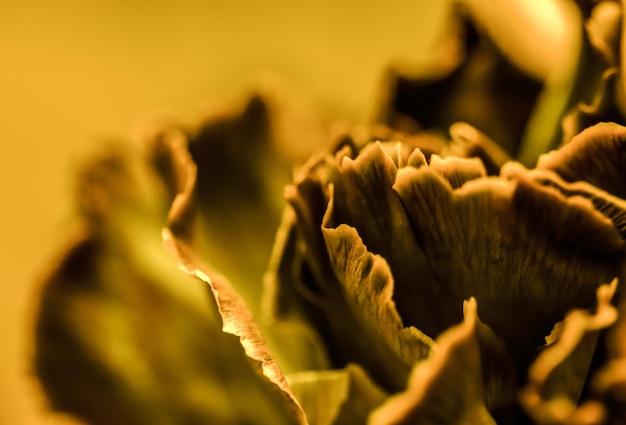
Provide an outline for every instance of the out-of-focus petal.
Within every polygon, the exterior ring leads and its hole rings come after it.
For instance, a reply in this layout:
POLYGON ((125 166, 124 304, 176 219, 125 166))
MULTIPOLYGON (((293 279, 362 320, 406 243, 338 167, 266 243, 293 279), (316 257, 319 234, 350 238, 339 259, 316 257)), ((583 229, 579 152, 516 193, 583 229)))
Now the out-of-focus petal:
MULTIPOLYGON (((386 82, 386 90, 381 105, 380 121, 410 133, 420 129, 446 131, 455 122, 468 122, 494 140, 510 155, 516 155, 525 133, 526 126, 543 87, 543 81, 529 76, 511 64, 482 31, 478 29, 456 9, 453 22, 447 34, 446 43, 460 46, 441 59, 441 64, 432 65, 424 70, 390 69, 386 82)), ((493 8, 484 7, 487 12, 493 8)))
POLYGON ((616 68, 609 68, 603 73, 601 85, 594 99, 592 104, 581 103, 578 105, 564 117, 562 125, 563 129, 563 143, 567 143, 580 133, 585 129, 601 122, 613 122, 619 124, 626 124, 626 117, 624 113, 624 100, 626 100, 624 94, 619 72, 616 68))
POLYGON ((293 131, 284 127, 297 125, 297 120, 281 127, 279 120, 287 118, 281 112, 282 103, 275 100, 271 94, 253 95, 240 110, 233 109, 213 110, 193 131, 180 126, 163 126, 149 137, 150 157, 167 180, 171 169, 178 169, 178 177, 167 185, 181 193, 173 202, 168 225, 177 238, 195 251, 210 267, 226 276, 257 317, 265 335, 287 371, 324 367, 328 365, 323 345, 304 322, 267 322, 267 314, 262 309, 262 292, 264 277, 275 235, 285 203, 281 191, 290 178, 292 165, 281 150, 284 134, 293 131))
POLYGON ((595 391, 599 396, 602 401, 603 407, 608 411, 607 416, 611 417, 617 423, 624 423, 626 420, 626 360, 623 358, 608 361, 601 370, 593 376, 593 386, 595 391))
POLYGON ((331 339, 324 337, 331 333, 322 308, 302 293, 310 293, 302 281, 301 273, 303 262, 300 252, 296 249, 297 239, 295 224, 295 215, 292 209, 286 209, 275 242, 268 271, 264 277, 264 292, 261 304, 261 315, 259 319, 264 325, 264 333, 272 338, 272 332, 277 332, 276 339, 283 348, 273 351, 285 371, 294 371, 330 368, 333 363, 330 359, 338 357, 331 339), (293 341, 301 341, 300 349, 305 349, 306 353, 299 353, 293 345, 293 341), (284 335, 293 332, 297 335, 284 335))
POLYGON ((605 0, 587 3, 595 3, 591 9, 585 22, 585 27, 588 39, 591 45, 602 57, 609 66, 620 66, 621 44, 622 6, 619 1, 605 0))
POLYGON ((183 191, 188 180, 188 172, 187 163, 189 160, 189 153, 187 149, 187 138, 185 133, 181 129, 174 125, 160 123, 158 127, 154 126, 145 130, 146 148, 146 155, 149 162, 157 173, 167 189, 168 199, 170 205, 178 193, 183 191))
POLYGON ((467 7, 475 22, 487 32, 503 54, 518 68, 540 80, 548 80, 556 73, 563 72, 563 68, 572 64, 572 56, 576 54, 577 30, 579 31, 580 21, 576 8, 568 2, 549 0, 499 0, 495 1, 475 0, 460 0, 461 4, 467 7))
POLYGON ((481 356, 477 325, 478 321, 475 302, 472 298, 465 306, 465 318, 464 322, 448 330, 437 339, 438 347, 430 359, 416 366, 411 375, 408 387, 405 391, 388 399, 381 407, 374 411, 369 420, 369 425, 434 424, 496 424, 485 406, 483 379, 481 369, 481 356))
MULTIPOLYGON (((576 310, 569 313, 553 337, 556 341, 545 349, 530 367, 528 384, 522 393, 522 404, 538 424, 563 424, 568 423, 575 411, 588 376, 598 340, 601 331, 614 323, 617 318, 617 310, 610 304, 618 283, 616 278, 612 283, 600 287, 597 294, 598 304, 594 312, 576 310)), ((598 411, 598 422, 602 420, 602 412, 598 411)))
MULTIPOLYGON (((607 332, 604 339, 605 361, 591 378, 591 388, 593 393, 606 409, 609 417, 616 423, 622 423, 626 421, 626 293, 621 285, 616 294, 617 300, 613 301, 618 311, 618 317, 616 322, 607 332)), ((622 267, 618 276, 620 284, 626 279, 626 267, 622 267)))
POLYGON ((188 274, 196 277, 209 286, 213 295, 222 320, 222 331, 238 337, 247 356, 261 368, 263 375, 269 379, 279 389, 283 399, 285 410, 291 411, 287 418, 296 419, 298 423, 306 423, 304 413, 299 405, 277 363, 269 350, 261 333, 257 326, 251 313, 241 298, 233 289, 225 278, 212 270, 198 259, 192 249, 167 230, 164 230, 164 243, 177 259, 180 265, 188 274))
POLYGON ((165 248, 177 259, 179 266, 189 274, 203 281, 210 289, 221 316, 223 324, 223 331, 238 336, 247 356, 259 365, 262 372, 279 390, 292 416, 297 419, 299 423, 306 423, 304 413, 292 393, 278 365, 255 322, 252 314, 245 302, 231 285, 228 280, 210 267, 199 257, 195 247, 192 232, 195 223, 193 219, 196 202, 200 202, 197 197, 197 166, 188 156, 186 160, 187 174, 187 181, 182 192, 177 195, 170 211, 168 219, 168 227, 162 231, 165 248))
POLYGON ((302 372, 287 376, 290 385, 304 409, 311 424, 320 425, 360 425, 366 422, 367 417, 372 410, 383 402, 388 395, 373 383, 365 371, 357 365, 349 364, 346 368, 339 370, 315 371, 302 372))
POLYGON ((107 153, 90 164, 79 185, 79 201, 82 211, 80 237, 72 243, 57 267, 46 279, 38 312, 36 334, 35 368, 53 408, 73 413, 92 424, 243 423, 304 423, 282 390, 262 373, 260 363, 247 356, 238 338, 222 332, 223 323, 217 304, 208 298, 205 285, 181 273, 174 261, 163 251, 160 232, 165 216, 160 200, 166 191, 147 162, 137 153, 122 148, 107 153))
MULTIPOLYGON (((269 255, 285 202, 281 195, 282 189, 290 180, 293 165, 280 150, 282 132, 277 128, 281 125, 277 121, 279 107, 271 103, 267 96, 252 94, 240 108, 211 109, 204 119, 194 128, 182 126, 164 126, 160 131, 153 131, 148 141, 151 147, 150 155, 166 177, 172 175, 168 170, 181 165, 172 163, 182 156, 169 151, 174 144, 183 145, 191 159, 197 166, 192 199, 193 207, 189 206, 187 210, 193 223, 193 243, 212 266, 226 275, 254 312, 258 314, 262 288, 263 275, 269 261, 269 255), (246 257, 246 267, 241 266, 241 257, 246 257)), ((180 192, 185 181, 168 184, 180 192)))
POLYGON ((455 143, 449 155, 466 158, 479 158, 483 163, 489 175, 499 175, 500 169, 502 165, 511 160, 511 156, 504 151, 501 147, 486 135, 467 123, 457 122, 452 125, 449 130, 451 138, 455 143))

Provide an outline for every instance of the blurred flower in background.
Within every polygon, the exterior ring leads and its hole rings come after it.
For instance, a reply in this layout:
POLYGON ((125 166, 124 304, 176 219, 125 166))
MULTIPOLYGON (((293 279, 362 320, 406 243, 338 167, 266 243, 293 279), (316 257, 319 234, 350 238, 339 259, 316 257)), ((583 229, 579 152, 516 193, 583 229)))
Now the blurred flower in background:
POLYGON ((427 63, 392 63, 383 79, 372 122, 334 127, 297 109, 269 86, 255 92, 244 104, 212 112, 198 124, 160 123, 144 131, 142 147, 113 141, 83 163, 75 190, 78 213, 70 242, 41 288, 35 327, 34 369, 51 407, 93 424, 246 423, 374 424, 619 423, 626 420, 623 286, 626 200, 623 151, 626 143, 621 47, 622 5, 618 2, 466 1, 451 4, 437 52, 427 63))

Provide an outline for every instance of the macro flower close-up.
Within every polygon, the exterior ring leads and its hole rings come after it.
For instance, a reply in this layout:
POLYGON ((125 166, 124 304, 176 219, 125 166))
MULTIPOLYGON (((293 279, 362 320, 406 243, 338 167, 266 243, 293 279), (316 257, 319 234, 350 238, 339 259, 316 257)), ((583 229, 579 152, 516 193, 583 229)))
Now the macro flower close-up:
MULTIPOLYGON (((17 334, 20 380, 28 381, 28 394, 19 396, 39 412, 25 416, 8 409, 6 423, 45 424, 265 424, 336 425, 482 424, 601 425, 626 424, 626 88, 622 70, 626 52, 622 39, 624 5, 619 0, 449 0, 436 7, 425 3, 389 5, 310 8, 311 17, 300 16, 293 7, 250 4, 249 31, 230 31, 228 41, 203 40, 200 46, 218 44, 228 59, 238 49, 240 69, 264 68, 251 84, 226 96, 218 89, 238 75, 208 77, 199 112, 181 118, 173 113, 145 114, 128 137, 104 137, 82 151, 67 174, 71 196, 57 236, 36 241, 50 250, 36 267, 17 334), (314 45, 328 58, 324 83, 321 68, 286 83, 281 77, 318 58, 314 45), (250 48, 264 15, 274 27, 250 48), (281 54, 278 46, 290 47, 290 30, 302 45, 281 54), (290 10, 280 20, 269 12, 290 10), (343 36, 352 40, 347 56, 343 36)), ((198 23, 195 5, 156 11, 164 17, 198 23)), ((184 68, 185 43, 167 51, 181 57, 163 61, 184 68)), ((197 67, 217 70, 214 53, 197 67)), ((16 227, 26 245, 27 225, 16 227)), ((14 394, 17 380, 3 390, 14 394)))

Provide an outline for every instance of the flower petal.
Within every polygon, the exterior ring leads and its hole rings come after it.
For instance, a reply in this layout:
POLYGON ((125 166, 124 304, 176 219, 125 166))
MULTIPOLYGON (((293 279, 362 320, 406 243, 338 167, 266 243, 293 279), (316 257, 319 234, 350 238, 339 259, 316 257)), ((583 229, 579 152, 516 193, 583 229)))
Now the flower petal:
POLYGON ((600 371, 593 376, 593 387, 594 391, 602 401, 603 407, 607 412, 606 414, 616 423, 624 423, 626 420, 626 401, 624 396, 624 392, 626 387, 626 360, 623 358, 611 360, 606 363, 600 371))
POLYGON ((317 301, 317 294, 312 294, 304 281, 305 277, 300 274, 305 268, 302 256, 296 246, 298 241, 295 223, 295 212, 286 208, 276 239, 271 258, 269 269, 264 278, 264 293, 261 305, 261 321, 264 325, 264 332, 274 338, 273 332, 279 334, 275 337, 282 348, 274 351, 277 358, 285 371, 292 372, 304 370, 327 369, 340 361, 333 363, 331 359, 340 357, 334 348, 324 311, 317 301), (293 347, 293 342, 299 340, 304 341, 299 351, 293 347), (282 335, 286 332, 290 335, 282 335))
POLYGON ((578 104, 563 118, 563 143, 568 143, 578 134, 587 128, 592 126, 601 122, 614 122, 620 124, 626 124, 626 119, 622 104, 625 99, 621 80, 619 72, 617 68, 609 68, 603 73, 600 87, 597 92, 592 104, 588 105, 583 103, 578 104))
POLYGON ((484 165, 489 175, 498 175, 503 164, 511 160, 511 156, 504 151, 500 146, 487 136, 474 127, 464 122, 456 122, 449 129, 450 135, 455 143, 456 147, 451 150, 450 155, 466 158, 479 158, 484 165))
POLYGON ((571 311, 565 319, 555 342, 544 350, 533 363, 529 372, 529 382, 522 394, 522 403, 529 415, 542 424, 566 423, 575 411, 588 376, 598 340, 601 331, 614 323, 617 318, 617 311, 610 303, 617 286, 617 278, 612 283, 599 287, 597 292, 598 304, 595 313, 579 310, 571 311))
MULTIPOLYGON (((608 220, 594 210, 588 201, 581 198, 566 199, 555 190, 544 189, 524 179, 512 183, 497 179, 483 179, 472 181, 455 191, 438 175, 427 167, 416 169, 406 168, 399 171, 394 188, 398 193, 410 218, 413 231, 428 259, 429 272, 435 278, 440 291, 448 296, 435 299, 436 306, 449 310, 463 299, 475 296, 480 303, 481 317, 508 346, 513 353, 528 353, 542 344, 543 338, 568 310, 576 307, 583 308, 591 306, 596 288, 615 275, 623 243, 608 220)), ((442 323, 439 332, 460 319, 459 314, 452 314, 442 323)))
POLYGON ((468 159, 464 158, 450 157, 443 159, 436 155, 433 155, 429 164, 431 169, 448 181, 453 189, 457 189, 464 185, 466 182, 486 176, 486 170, 481 160, 477 158, 472 158, 468 159))
POLYGON ((522 140, 526 125, 542 89, 543 83, 523 73, 498 51, 490 39, 455 8, 453 17, 448 21, 454 23, 448 30, 441 50, 448 54, 427 68, 422 70, 391 69, 387 81, 387 92, 382 103, 381 121, 393 127, 409 132, 414 132, 416 128, 445 131, 453 124, 460 121, 470 123, 501 144, 502 148, 511 155, 515 155, 522 140))
POLYGON ((412 372, 408 387, 404 392, 391 397, 372 414, 368 423, 372 425, 431 424, 496 424, 488 412, 484 402, 484 388, 481 370, 481 357, 477 326, 476 302, 472 299, 465 305, 465 318, 464 322, 448 330, 437 339, 438 348, 429 360, 418 364, 412 372))
POLYGON ((192 249, 168 230, 164 229, 164 242, 168 249, 177 259, 181 268, 190 275, 198 278, 210 287, 223 322, 222 331, 238 337, 247 356, 254 362, 258 362, 264 375, 279 388, 285 402, 291 412, 291 416, 297 419, 298 423, 306 423, 305 417, 298 402, 292 393, 282 372, 266 344, 264 339, 243 299, 237 294, 226 279, 212 270, 198 259, 192 249))
MULTIPOLYGON (((403 388, 410 366, 401 360, 384 341, 376 329, 362 320, 359 312, 352 309, 334 272, 320 227, 331 196, 330 180, 336 176, 337 171, 333 157, 321 155, 310 160, 296 177, 296 182, 287 188, 285 193, 295 215, 286 213, 281 234, 285 237, 277 247, 281 252, 274 256, 274 266, 266 283, 279 302, 274 304, 276 313, 294 320, 306 320, 315 327, 328 349, 333 367, 342 367, 348 362, 356 362, 364 366, 377 382, 388 390, 397 391, 403 388), (295 311, 294 305, 301 309, 299 313, 295 311)), ((352 146, 339 147, 339 158, 351 154, 352 146)))
MULTIPOLYGON (((252 95, 241 109, 212 110, 195 130, 180 128, 165 128, 151 137, 152 155, 154 161, 167 171, 167 164, 175 163, 185 154, 185 161, 196 163, 195 176, 175 185, 180 193, 184 189, 190 193, 186 207, 181 209, 190 215, 177 221, 192 225, 193 245, 211 265, 227 276, 255 314, 259 314, 259 305, 263 287, 262 283, 272 245, 285 203, 281 195, 282 188, 290 181, 292 165, 278 150, 277 114, 266 98, 260 95, 252 95), (167 147, 168 142, 184 145, 184 149, 175 149, 167 147), (246 267, 241 267, 241 257, 246 257, 246 267), (182 188, 188 182, 192 182, 194 187, 182 188)), ((186 168, 181 164, 176 164, 178 168, 186 168)))
POLYGON ((606 332, 603 339, 605 354, 604 358, 605 362, 592 378, 591 387, 593 395, 600 401, 607 411, 607 416, 616 423, 623 423, 626 419, 626 303, 626 294, 622 285, 621 285, 626 277, 626 267, 622 266, 618 277, 620 284, 618 288, 614 302, 618 312, 617 322, 606 332))
POLYGON ((195 195, 196 181, 196 165, 188 160, 188 181, 183 192, 176 197, 168 218, 168 227, 162 231, 164 243, 167 249, 178 261, 180 267, 189 274, 198 278, 207 284, 211 289, 224 323, 223 330, 239 337, 247 355, 262 366, 263 373, 281 390, 290 408, 299 421, 305 421, 303 412, 291 391, 274 357, 271 353, 250 311, 241 297, 226 279, 201 260, 194 245, 193 233, 195 206, 198 201, 195 195))
POLYGON ((80 184, 83 226, 56 268, 45 281, 37 317, 35 368, 54 408, 70 412, 93 424, 236 423, 305 423, 284 391, 262 374, 260 363, 249 358, 237 338, 222 332, 222 320, 215 301, 206 302, 206 286, 180 272, 172 258, 163 251, 159 233, 165 215, 159 203, 160 186, 149 165, 138 155, 119 149, 93 162, 80 184))
POLYGON ((606 62, 609 66, 619 66, 621 54, 621 30, 623 10, 619 2, 606 1, 600 2, 588 2, 590 7, 593 3, 592 9, 586 17, 585 26, 586 31, 590 44, 606 62))
POLYGON ((362 320, 376 330, 402 360, 409 365, 427 357, 433 347, 433 341, 415 328, 405 328, 392 300, 394 289, 393 277, 385 260, 380 256, 368 252, 362 241, 354 228, 343 224, 336 228, 323 227, 323 232, 333 268, 340 284, 345 292, 349 305, 358 313, 362 320))
POLYGON ((582 180, 590 183, 601 189, 621 198, 626 198, 626 153, 626 127, 611 123, 600 123, 586 129, 572 139, 569 143, 558 150, 541 156, 536 168, 552 170, 561 176, 565 181, 572 182, 582 180))
POLYGON ((346 368, 339 370, 301 372, 287 377, 294 392, 302 404, 310 423, 318 425, 333 425, 363 424, 371 411, 383 402, 387 394, 374 384, 363 369, 354 364, 349 364, 346 368))
POLYGON ((261 319, 259 323, 269 343, 287 371, 322 367, 328 364, 327 356, 315 333, 305 323, 263 322, 268 316, 262 311, 261 298, 265 271, 284 201, 279 194, 288 177, 290 167, 284 162, 276 148, 279 141, 275 131, 277 110, 273 109, 265 97, 253 96, 241 111, 213 111, 194 134, 187 136, 182 128, 162 128, 150 137, 150 158, 168 181, 168 170, 176 169, 175 183, 167 186, 178 190, 168 217, 168 226, 177 239, 192 249, 215 269, 229 276, 229 280, 254 314, 261 319), (245 267, 240 266, 245 257, 245 267))
POLYGON ((626 201, 610 194, 584 181, 567 182, 558 175, 550 170, 538 169, 527 170, 517 163, 507 163, 502 170, 502 176, 508 178, 515 178, 521 174, 525 175, 534 182, 549 187, 557 189, 560 193, 567 197, 582 197, 588 199, 596 210, 602 214, 610 220, 622 239, 626 240, 626 201))
MULTIPOLYGON (((328 203, 336 197, 332 189, 331 179, 336 180, 338 173, 334 160, 325 155, 310 161, 296 179, 296 183, 287 189, 286 195, 295 212, 296 219, 289 226, 294 226, 296 231, 282 229, 281 234, 295 236, 296 240, 287 237, 282 244, 289 244, 296 254, 283 251, 280 257, 288 263, 277 259, 272 274, 274 282, 268 282, 276 297, 286 300, 299 292, 301 297, 310 300, 309 305, 303 300, 294 300, 297 306, 306 306, 303 313, 317 329, 329 348, 334 365, 339 367, 349 361, 363 365, 377 382, 390 391, 397 391, 403 388, 411 365, 422 356, 408 357, 406 363, 385 341, 385 335, 377 330, 375 325, 364 319, 361 311, 354 309, 352 300, 347 296, 333 268, 335 261, 342 261, 343 257, 332 258, 327 249, 328 242, 320 231, 320 226, 331 227, 332 208, 327 208, 328 203)), ((400 162, 414 161, 415 157, 402 156, 402 150, 397 150, 397 157, 400 162)), ((350 157, 351 148, 339 148, 338 158, 350 157)), ((277 312, 283 315, 294 308, 284 302, 277 312)), ((379 151, 394 167, 392 159, 384 151, 382 144, 377 144, 379 151)), ((405 339, 415 339, 414 330, 401 332, 405 339)), ((393 155, 392 145, 387 145, 393 155)))
POLYGON ((146 130, 145 141, 147 148, 146 154, 149 162, 156 171, 164 183, 167 188, 170 204, 173 201, 177 194, 183 191, 188 180, 188 169, 187 164, 190 160, 187 148, 187 137, 181 129, 173 125, 161 124, 146 130))
MULTIPOLYGON (((369 250, 384 257, 388 263, 395 281, 394 299, 401 317, 405 323, 418 326, 427 335, 434 336, 446 327, 440 327, 453 314, 454 306, 436 301, 449 297, 431 274, 427 256, 416 239, 409 219, 397 193, 392 189, 398 171, 392 160, 384 151, 381 144, 375 143, 365 148, 355 160, 345 157, 341 159, 339 170, 334 179, 333 208, 327 214, 327 226, 334 227, 341 222, 358 229, 359 235, 369 250)), ((441 160, 432 155, 431 160, 432 167, 442 175, 452 176, 458 183, 483 174, 484 170, 477 161, 454 159, 441 160), (459 164, 467 165, 464 171, 459 164)), ((427 164, 417 149, 407 161, 412 167, 427 164)))

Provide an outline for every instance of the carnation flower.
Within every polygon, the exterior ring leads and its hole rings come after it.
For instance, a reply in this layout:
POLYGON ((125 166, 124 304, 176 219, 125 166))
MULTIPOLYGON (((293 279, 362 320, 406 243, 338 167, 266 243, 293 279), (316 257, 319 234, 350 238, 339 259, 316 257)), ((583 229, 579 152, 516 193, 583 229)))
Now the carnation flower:
POLYGON ((548 114, 540 104, 552 81, 517 65, 522 55, 502 45, 476 8, 453 19, 468 32, 451 34, 466 50, 442 73, 425 79, 396 72, 388 83, 379 124, 335 133, 328 149, 320 148, 290 176, 295 160, 284 153, 280 117, 269 98, 255 94, 239 111, 215 113, 193 129, 174 124, 160 126, 149 134, 142 150, 124 142, 108 144, 79 171, 76 195, 78 215, 74 235, 43 285, 36 327, 35 370, 53 408, 73 414, 90 424, 464 424, 608 424, 626 422, 626 300, 624 296, 626 216, 624 97, 617 29, 622 23, 612 1, 593 7, 581 1, 585 27, 581 57, 568 99, 548 114), (528 142, 533 123, 550 122, 543 139, 528 142))

